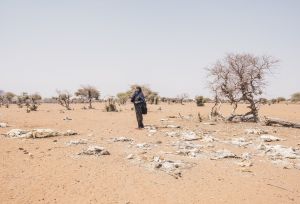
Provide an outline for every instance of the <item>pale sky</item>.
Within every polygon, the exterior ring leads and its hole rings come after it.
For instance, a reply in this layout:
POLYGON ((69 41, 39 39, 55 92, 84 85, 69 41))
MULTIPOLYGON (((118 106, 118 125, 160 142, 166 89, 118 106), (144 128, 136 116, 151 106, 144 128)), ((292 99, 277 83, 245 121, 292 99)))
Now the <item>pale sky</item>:
POLYGON ((196 95, 209 96, 209 91, 206 86, 207 82, 205 68, 224 56, 228 53, 247 53, 272 55, 280 60, 280 64, 268 80, 269 84, 266 90, 266 97, 273 97, 280 96, 289 97, 292 93, 300 91, 300 1, 296 0, 209 0, 205 1, 197 0, 108 0, 104 1, 98 0, 56 0, 46 1, 38 0, 34 1, 26 0, 0 0, 0 89, 17 93, 24 92, 38 92, 46 97, 55 95, 57 89, 74 91, 82 85, 93 85, 100 89, 103 96, 112 95, 128 89, 129 85, 134 83, 147 84, 163 96, 175 96, 182 93, 187 93, 192 97, 196 95))

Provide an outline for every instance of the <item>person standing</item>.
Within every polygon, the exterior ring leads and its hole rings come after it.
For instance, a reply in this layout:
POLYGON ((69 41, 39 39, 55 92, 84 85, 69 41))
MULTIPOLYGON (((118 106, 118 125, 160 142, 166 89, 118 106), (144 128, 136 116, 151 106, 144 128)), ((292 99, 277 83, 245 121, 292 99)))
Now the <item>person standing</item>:
POLYGON ((131 98, 131 102, 134 103, 134 104, 136 115, 137 120, 138 124, 138 129, 140 129, 144 128, 143 119, 143 109, 145 109, 146 105, 146 101, 143 93, 141 87, 139 87, 139 86, 135 88, 135 91, 131 98))

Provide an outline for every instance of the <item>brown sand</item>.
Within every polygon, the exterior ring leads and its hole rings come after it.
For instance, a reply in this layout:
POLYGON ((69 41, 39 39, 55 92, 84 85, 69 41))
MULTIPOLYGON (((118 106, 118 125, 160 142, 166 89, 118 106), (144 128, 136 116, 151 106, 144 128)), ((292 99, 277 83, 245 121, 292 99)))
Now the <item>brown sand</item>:
MULTIPOLYGON (((156 147, 146 152, 139 152, 147 158, 160 154, 161 150, 171 150, 168 143, 177 139, 164 136, 163 129, 152 136, 148 136, 148 130, 136 130, 135 116, 130 104, 123 108, 122 112, 114 113, 102 112, 103 104, 97 104, 95 110, 81 110, 82 105, 73 105, 74 111, 59 112, 64 109, 57 105, 43 104, 38 111, 27 114, 24 109, 20 109, 13 105, 10 109, 0 108, 0 122, 7 122, 12 127, 0 128, 0 133, 3 134, 14 128, 26 129, 41 128, 50 128, 61 131, 71 129, 80 132, 78 136, 64 136, 40 139, 13 139, 0 136, 0 203, 126 203, 217 203, 300 203, 300 171, 294 168, 286 169, 275 165, 263 157, 255 156, 253 160, 253 166, 246 170, 236 165, 234 159, 211 160, 206 158, 188 158, 178 155, 179 159, 186 160, 195 164, 192 168, 183 170, 181 178, 177 179, 161 171, 148 169, 126 159, 127 155, 138 152, 126 143, 114 143, 108 140, 113 137, 125 136, 131 138, 140 143, 146 142, 150 143, 163 142, 156 147), (88 145, 66 146, 66 142, 80 138, 88 139, 90 143, 106 147, 111 152, 110 156, 75 156, 88 145), (27 150, 32 156, 25 154, 20 148, 27 150), (73 120, 62 120, 67 116, 73 120)), ((169 105, 163 104, 158 106, 149 106, 149 113, 145 119, 145 124, 161 125, 160 119, 180 113, 185 116, 191 114, 195 117, 192 121, 178 118, 170 119, 177 125, 189 130, 214 131, 218 138, 226 140, 238 135, 243 135, 246 128, 258 127, 267 130, 273 134, 287 140, 276 143, 300 149, 300 130, 280 127, 263 127, 252 123, 236 124, 219 123, 213 126, 198 122, 196 116, 199 111, 203 116, 207 115, 210 109, 209 104, 204 107, 197 107, 193 104, 181 105, 169 105), (162 108, 161 112, 158 107, 162 108)), ((300 122, 300 105, 280 105, 263 106, 260 114, 300 122)), ((225 147, 238 154, 252 150, 219 143, 215 148, 225 147)), ((230 113, 230 106, 223 106, 224 113, 230 113)), ((244 105, 241 110, 245 109, 244 105)))

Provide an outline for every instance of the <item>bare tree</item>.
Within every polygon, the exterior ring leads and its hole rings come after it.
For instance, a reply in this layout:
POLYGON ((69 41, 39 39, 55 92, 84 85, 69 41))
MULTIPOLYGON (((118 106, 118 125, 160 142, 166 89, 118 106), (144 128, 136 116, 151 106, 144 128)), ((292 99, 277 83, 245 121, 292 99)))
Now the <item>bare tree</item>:
POLYGON ((27 112, 33 111, 37 111, 39 104, 40 106, 40 100, 41 102, 42 98, 39 94, 36 93, 28 96, 26 104, 27 108, 27 112))
POLYGON ((184 94, 178 95, 178 97, 177 97, 182 105, 183 105, 184 101, 185 100, 189 98, 189 95, 186 93, 182 93, 184 94))
POLYGON ((8 92, 4 93, 4 102, 7 108, 9 108, 9 104, 11 104, 13 100, 13 99, 15 96, 15 94, 11 92, 8 92))
POLYGON ((220 107, 221 109, 222 102, 219 96, 222 95, 219 92, 219 88, 216 83, 215 85, 212 81, 210 84, 210 87, 214 95, 214 104, 212 108, 211 109, 210 116, 209 114, 210 118, 215 117, 221 117, 222 120, 223 118, 223 117, 220 112, 220 107))
POLYGON ((17 98, 16 102, 19 108, 22 108, 25 103, 26 105, 26 101, 28 98, 28 94, 25 92, 21 93, 21 94, 17 96, 17 98))
POLYGON ((105 108, 106 112, 118 112, 115 101, 114 97, 109 97, 107 100, 107 105, 106 103, 105 108))
POLYGON ((58 97, 57 95, 57 97, 53 97, 53 99, 57 100, 60 105, 64 107, 68 110, 71 110, 70 105, 72 94, 71 94, 67 91, 61 91, 57 90, 58 97))
POLYGON ((259 100, 256 98, 262 94, 266 84, 266 74, 278 61, 269 56, 256 56, 249 54, 229 54, 222 60, 218 61, 215 65, 208 69, 210 78, 211 78, 210 85, 212 91, 217 97, 219 101, 223 99, 230 102, 233 107, 232 116, 236 115, 235 114, 235 110, 237 109, 238 103, 243 102, 249 104, 248 108, 251 110, 242 116, 244 117, 249 116, 254 122, 258 121, 259 100))
POLYGON ((0 90, 0 108, 4 103, 4 91, 2 90, 0 90))
POLYGON ((93 99, 98 100, 100 96, 100 92, 94 87, 90 86, 83 86, 82 88, 78 89, 76 93, 74 94, 77 96, 79 96, 88 101, 89 105, 89 109, 90 109, 94 108, 92 106, 92 101, 93 99))

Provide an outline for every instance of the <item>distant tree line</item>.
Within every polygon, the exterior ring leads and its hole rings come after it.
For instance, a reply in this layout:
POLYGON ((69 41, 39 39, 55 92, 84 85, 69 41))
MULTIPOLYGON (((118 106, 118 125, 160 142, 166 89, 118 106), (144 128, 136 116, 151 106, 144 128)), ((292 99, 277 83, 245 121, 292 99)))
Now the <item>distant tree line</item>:
POLYGON ((44 99, 37 93, 30 94, 24 93, 17 95, 11 92, 0 91, 0 107, 4 106, 8 108, 10 104, 17 104, 20 108, 27 106, 27 112, 36 111, 41 103, 57 103, 71 111, 71 103, 86 103, 89 105, 83 109, 93 109, 93 102, 103 102, 107 103, 106 108, 109 111, 116 111, 115 104, 124 105, 129 101, 134 91, 136 86, 140 86, 145 96, 147 103, 152 104, 167 103, 169 104, 174 103, 183 104, 192 102, 199 106, 203 106, 207 103, 214 103, 211 112, 211 116, 220 116, 219 111, 222 103, 230 103, 232 107, 231 119, 234 119, 238 104, 244 103, 248 105, 248 112, 238 117, 246 120, 250 119, 256 122, 258 121, 259 106, 262 104, 273 104, 285 102, 288 103, 300 103, 300 92, 294 93, 289 100, 283 97, 278 97, 270 100, 262 97, 266 83, 266 77, 279 61, 271 56, 259 56, 245 53, 247 54, 228 54, 222 59, 218 60, 211 66, 207 68, 208 76, 208 84, 213 96, 212 99, 201 96, 197 96, 192 100, 187 93, 183 93, 174 97, 166 97, 160 96, 158 92, 154 91, 147 85, 139 85, 135 84, 130 86, 128 90, 118 93, 116 97, 112 96, 105 99, 101 99, 101 92, 95 87, 89 85, 80 87, 75 93, 64 90, 57 90, 56 96, 44 99))

